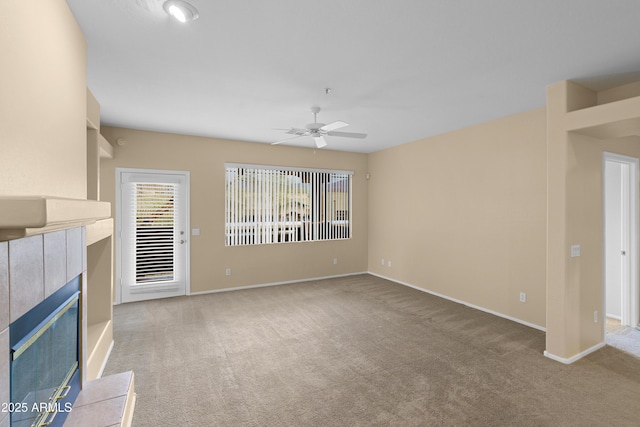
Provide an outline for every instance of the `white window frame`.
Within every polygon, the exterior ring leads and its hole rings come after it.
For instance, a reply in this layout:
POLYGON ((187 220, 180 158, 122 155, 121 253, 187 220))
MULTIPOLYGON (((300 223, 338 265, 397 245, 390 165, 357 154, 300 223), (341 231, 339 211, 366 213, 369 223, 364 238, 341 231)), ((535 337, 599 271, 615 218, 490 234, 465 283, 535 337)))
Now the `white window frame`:
POLYGON ((353 177, 353 171, 232 163, 225 163, 225 246, 239 246, 280 243, 342 240, 351 239, 353 227, 352 219, 353 177), (244 180, 236 178, 242 175, 244 180))

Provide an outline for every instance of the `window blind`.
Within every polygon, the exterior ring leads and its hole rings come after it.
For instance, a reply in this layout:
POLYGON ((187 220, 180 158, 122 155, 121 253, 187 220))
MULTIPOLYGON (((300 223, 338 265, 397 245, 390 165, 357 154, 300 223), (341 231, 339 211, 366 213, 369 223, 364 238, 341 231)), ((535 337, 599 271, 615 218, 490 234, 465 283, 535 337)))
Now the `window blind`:
POLYGON ((288 242, 348 239, 351 235, 352 180, 353 172, 253 165, 226 164, 225 214, 226 230, 226 245, 231 246, 288 242))
POLYGON ((175 229, 177 210, 176 211, 178 193, 176 184, 166 183, 138 183, 130 183, 133 187, 131 193, 133 199, 130 205, 134 228, 133 232, 134 238, 130 243, 135 254, 135 284, 141 284, 155 282, 172 281, 175 275, 174 262, 175 229))

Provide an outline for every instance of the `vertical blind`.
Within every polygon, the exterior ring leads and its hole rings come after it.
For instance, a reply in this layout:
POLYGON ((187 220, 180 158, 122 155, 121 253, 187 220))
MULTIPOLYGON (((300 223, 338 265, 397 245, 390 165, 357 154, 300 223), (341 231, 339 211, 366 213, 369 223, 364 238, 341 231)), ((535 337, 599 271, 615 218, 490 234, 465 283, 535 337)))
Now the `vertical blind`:
POLYGON ((231 246, 288 242, 348 239, 351 235, 352 171, 314 170, 307 169, 249 165, 226 164, 225 218, 226 222, 226 245, 231 246))
POLYGON ((134 198, 130 204, 132 210, 133 228, 130 232, 134 238, 129 241, 135 254, 135 284, 170 281, 174 280, 175 226, 177 218, 178 193, 176 184, 166 183, 143 183, 138 182, 129 184, 133 187, 130 194, 134 198))

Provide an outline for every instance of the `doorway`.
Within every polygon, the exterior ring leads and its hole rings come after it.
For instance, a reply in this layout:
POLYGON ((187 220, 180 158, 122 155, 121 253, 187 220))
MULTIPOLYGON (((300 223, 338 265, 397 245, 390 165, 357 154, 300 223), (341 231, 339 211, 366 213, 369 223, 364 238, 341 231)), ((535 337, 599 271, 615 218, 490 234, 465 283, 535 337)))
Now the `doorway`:
POLYGON ((638 203, 638 159, 612 153, 604 153, 603 164, 604 262, 603 312, 606 316, 603 334, 618 322, 621 328, 634 328, 638 326, 638 203))
POLYGON ((189 287, 189 244, 188 239, 189 199, 189 173, 180 171, 167 171, 117 168, 116 173, 117 208, 116 223, 116 302, 120 303, 186 295, 189 287))

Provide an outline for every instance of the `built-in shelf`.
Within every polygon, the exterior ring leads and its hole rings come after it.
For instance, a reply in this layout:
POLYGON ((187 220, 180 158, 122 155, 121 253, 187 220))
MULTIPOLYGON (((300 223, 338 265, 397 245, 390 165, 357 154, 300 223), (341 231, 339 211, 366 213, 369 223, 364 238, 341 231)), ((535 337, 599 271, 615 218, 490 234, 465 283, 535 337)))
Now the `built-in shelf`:
POLYGON ((113 233, 113 221, 112 217, 107 219, 99 220, 92 224, 86 226, 86 245, 90 246, 104 239, 111 237, 113 233))
POLYGON ((100 159, 113 159, 114 153, 114 149, 112 145, 100 134, 98 135, 99 155, 100 159))
MULTIPOLYGON (((87 337, 87 347, 90 349, 94 349, 105 335, 105 331, 110 327, 111 321, 104 321, 88 326, 87 337)), ((91 358, 94 352, 90 350, 89 358, 91 358)))
POLYGON ((65 426, 129 426, 132 420, 135 403, 135 394, 133 390, 133 372, 118 374, 102 377, 103 371, 114 343, 113 334, 113 246, 114 224, 109 203, 101 202, 100 185, 101 174, 100 169, 101 161, 114 158, 114 147, 100 133, 100 106, 91 92, 87 89, 87 198, 95 201, 98 205, 105 206, 104 215, 85 225, 87 277, 85 301, 86 305, 86 342, 83 346, 86 353, 86 362, 83 388, 72 412, 67 419, 65 426), (98 420, 95 414, 100 414, 98 420))
POLYGON ((570 132, 575 132, 601 139, 617 138, 640 134, 640 97, 634 97, 568 112, 565 118, 566 130, 570 132))
POLYGON ((87 325, 87 349, 88 353, 87 364, 87 377, 90 379, 100 378, 113 343, 112 320, 87 325))
POLYGON ((86 378, 90 380, 100 377, 110 353, 113 343, 113 329, 112 322, 113 314, 112 305, 113 297, 112 262, 113 238, 113 219, 100 220, 86 227, 86 237, 87 271, 88 279, 86 288, 87 320, 87 363, 86 378))
POLYGON ((87 110, 87 129, 94 129, 99 131, 100 127, 100 106, 97 100, 90 90, 87 88, 86 94, 87 110))

